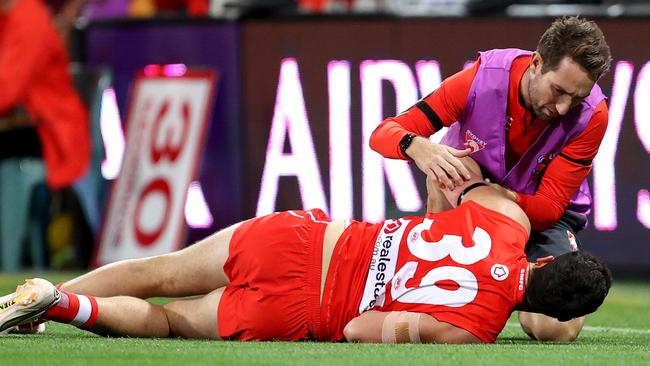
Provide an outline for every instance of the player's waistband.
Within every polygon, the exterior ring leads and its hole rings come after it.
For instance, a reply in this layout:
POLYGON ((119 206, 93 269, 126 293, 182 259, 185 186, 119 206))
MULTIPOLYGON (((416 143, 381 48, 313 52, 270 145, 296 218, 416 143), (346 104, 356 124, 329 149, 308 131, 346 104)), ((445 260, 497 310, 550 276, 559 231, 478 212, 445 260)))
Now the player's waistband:
POLYGON ((321 331, 320 302, 321 281, 322 269, 323 242, 326 229, 331 220, 326 213, 319 209, 314 209, 303 211, 294 210, 288 212, 294 215, 303 217, 305 224, 309 230, 309 241, 310 247, 308 248, 309 260, 308 264, 307 289, 308 297, 307 301, 308 321, 308 329, 312 339, 319 339, 321 331))

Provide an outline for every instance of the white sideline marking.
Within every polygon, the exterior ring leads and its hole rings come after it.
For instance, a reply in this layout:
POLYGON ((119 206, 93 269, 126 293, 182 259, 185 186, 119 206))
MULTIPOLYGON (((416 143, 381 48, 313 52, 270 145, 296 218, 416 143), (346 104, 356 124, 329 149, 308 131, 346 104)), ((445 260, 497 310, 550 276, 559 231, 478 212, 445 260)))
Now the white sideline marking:
MULTIPOLYGON (((626 328, 613 327, 591 326, 584 326, 582 331, 601 332, 626 333, 637 334, 646 334, 650 335, 650 329, 626 328)), ((506 323, 506 327, 511 328, 515 327, 519 328, 521 326, 517 323, 506 323)))

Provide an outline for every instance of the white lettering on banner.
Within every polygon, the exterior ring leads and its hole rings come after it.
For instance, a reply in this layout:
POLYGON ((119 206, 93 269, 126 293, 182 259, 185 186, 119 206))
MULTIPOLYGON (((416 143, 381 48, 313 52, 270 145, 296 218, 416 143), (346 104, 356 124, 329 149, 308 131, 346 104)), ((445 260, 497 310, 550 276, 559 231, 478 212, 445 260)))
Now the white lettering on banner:
POLYGON ((394 276, 399 247, 400 243, 410 220, 398 219, 400 220, 387 220, 383 225, 376 239, 366 281, 362 298, 359 307, 359 313, 360 313, 376 305, 383 306, 385 299, 385 284, 394 276))
POLYGON ((422 60, 417 62, 415 66, 419 85, 420 95, 423 97, 427 96, 440 86, 442 80, 441 75, 440 66, 438 62, 434 60, 432 61, 426 61, 422 60))
POLYGON ((637 217, 640 223, 642 223, 646 228, 650 228, 650 192, 645 189, 640 189, 637 194, 637 217))
POLYGON ((346 61, 333 61, 328 64, 329 124, 329 147, 330 167, 330 192, 331 196, 330 203, 330 218, 337 220, 353 218, 353 190, 351 151, 350 94, 350 63, 346 61))
MULTIPOLYGON (((636 130, 642 144, 647 152, 650 152, 650 128, 648 127, 650 119, 650 62, 647 62, 642 68, 638 76, 634 98, 635 98, 635 122, 636 130)), ((648 190, 642 190, 637 193, 637 218, 646 228, 650 228, 650 200, 648 200, 648 190)))
POLYGON ((124 134, 122 130, 122 124, 117 103, 115 92, 113 88, 109 88, 103 91, 100 112, 100 126, 103 142, 105 154, 105 158, 101 166, 102 174, 106 179, 111 180, 117 178, 121 167, 125 147, 124 138, 124 134))
POLYGON ((188 226, 195 228, 208 228, 212 226, 214 220, 206 201, 199 182, 197 181, 190 182, 185 207, 185 216, 188 226))
POLYGON ((257 207, 256 216, 269 214, 275 211, 275 204, 280 176, 296 176, 298 180, 303 208, 310 208, 317 207, 327 211, 325 196, 320 171, 318 166, 309 123, 306 112, 302 88, 296 59, 289 58, 283 60, 281 65, 274 112, 272 121, 257 207), (291 153, 283 153, 285 140, 288 136, 291 147, 291 153))
POLYGON ((363 161, 362 174, 362 194, 363 219, 372 222, 379 222, 385 218, 385 200, 380 198, 385 196, 384 173, 388 182, 397 206, 401 211, 416 211, 422 208, 422 202, 409 166, 405 161, 390 159, 385 159, 371 149, 369 145, 370 135, 383 119, 382 81, 389 81, 395 90, 397 113, 404 111, 418 101, 416 83, 410 67, 403 62, 394 60, 383 60, 379 61, 363 61, 360 68, 362 97, 362 157, 363 161))
POLYGON ((628 97, 628 92, 631 82, 634 65, 628 62, 621 61, 616 64, 614 75, 613 91, 609 109, 609 122, 599 151, 593 163, 594 189, 594 226, 600 230, 614 230, 617 226, 616 193, 615 184, 615 160, 620 130, 628 97))
POLYGON ((139 77, 135 82, 128 122, 127 144, 122 172, 114 184, 95 262, 100 265, 123 259, 134 258, 163 254, 176 250, 181 245, 181 235, 185 228, 183 224, 184 208, 190 183, 199 161, 214 80, 213 74, 208 72, 189 73, 185 76, 172 78, 158 77, 149 78, 139 77))

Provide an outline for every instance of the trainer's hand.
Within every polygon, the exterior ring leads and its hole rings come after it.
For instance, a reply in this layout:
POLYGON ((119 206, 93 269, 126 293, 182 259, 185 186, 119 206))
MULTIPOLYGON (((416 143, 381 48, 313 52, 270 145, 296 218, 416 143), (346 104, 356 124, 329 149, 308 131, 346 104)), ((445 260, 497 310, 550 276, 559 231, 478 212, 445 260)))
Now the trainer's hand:
POLYGON ((441 189, 447 188, 452 189, 457 186, 460 186, 465 181, 470 179, 470 173, 459 158, 465 157, 470 154, 471 149, 459 150, 440 144, 436 144, 423 137, 417 136, 405 152, 413 160, 420 170, 424 172, 427 176, 433 175, 438 183, 441 189))

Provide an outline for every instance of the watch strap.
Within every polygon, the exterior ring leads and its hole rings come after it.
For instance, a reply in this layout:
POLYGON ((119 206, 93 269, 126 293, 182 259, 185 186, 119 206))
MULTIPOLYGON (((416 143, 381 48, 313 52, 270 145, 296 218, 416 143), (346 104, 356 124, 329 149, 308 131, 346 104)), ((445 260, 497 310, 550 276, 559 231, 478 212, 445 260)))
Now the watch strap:
POLYGON ((402 153, 407 156, 406 151, 410 146, 417 135, 411 133, 407 133, 400 141, 399 146, 402 153))

